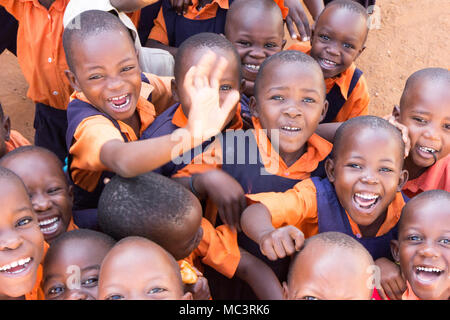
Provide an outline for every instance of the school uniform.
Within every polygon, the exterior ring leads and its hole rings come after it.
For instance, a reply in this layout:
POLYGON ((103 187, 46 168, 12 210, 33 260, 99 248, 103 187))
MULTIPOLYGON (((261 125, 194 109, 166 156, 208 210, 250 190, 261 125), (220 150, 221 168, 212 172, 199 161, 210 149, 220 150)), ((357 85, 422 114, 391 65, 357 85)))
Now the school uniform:
POLYGON ((437 189, 446 190, 444 191, 450 192, 450 155, 448 155, 441 159, 429 168, 417 178, 412 180, 407 181, 402 190, 402 191, 407 197, 411 198, 425 191, 437 189))
MULTIPOLYGON (((325 176, 324 161, 332 149, 332 144, 314 133, 308 140, 306 152, 291 166, 287 166, 275 150, 267 136, 264 132, 257 118, 252 118, 255 130, 231 132, 226 132, 221 142, 221 146, 214 148, 214 155, 220 154, 216 163, 209 161, 214 157, 210 154, 204 158, 208 164, 201 165, 193 164, 186 167, 179 174, 188 175, 203 172, 215 168, 220 168, 234 178, 241 186, 245 193, 273 192, 282 192, 291 188, 300 181, 311 176, 325 176)), ((209 280, 213 296, 223 299, 257 299, 248 285, 239 279, 235 278, 228 280, 207 267, 205 273, 209 280)), ((288 258, 271 261, 261 254, 259 246, 243 233, 238 233, 238 245, 270 266, 281 282, 286 280, 290 259, 288 258)), ((206 211, 205 216, 218 225, 222 224, 216 208, 209 206, 214 209, 206 211)))
POLYGON ((397 224, 401 214, 401 211, 405 203, 401 191, 397 193, 394 199, 388 207, 386 218, 377 233, 375 237, 362 237, 358 225, 354 222, 340 203, 335 191, 334 187, 328 179, 322 179, 314 177, 300 182, 291 189, 283 193, 264 193, 247 195, 248 199, 255 202, 260 202, 267 207, 272 217, 272 225, 277 228, 287 225, 293 225, 300 229, 307 238, 319 233, 330 231, 342 232, 351 236, 363 245, 369 252, 375 260, 381 257, 392 259, 390 249, 390 240, 397 238, 397 224))
POLYGON ((420 298, 416 296, 411 287, 411 286, 407 280, 406 282, 407 288, 403 294, 402 295, 401 299, 404 300, 421 300, 420 298))
MULTIPOLYGON (((149 38, 160 42, 165 45, 173 47, 179 47, 184 40, 195 34, 203 32, 210 32, 219 34, 223 34, 224 30, 227 11, 234 0, 214 0, 199 10, 197 8, 199 4, 199 0, 192 0, 192 4, 188 8, 186 14, 182 15, 177 14, 171 5, 169 0, 162 0, 160 10, 154 22, 154 26, 150 32, 149 38)), ((284 6, 284 0, 274 0, 279 6, 285 18, 289 10, 284 6)))
MULTIPOLYGON (((350 67, 339 75, 333 78, 329 78, 325 79, 326 89, 326 98, 329 104, 327 113, 324 119, 321 123, 339 122, 343 122, 351 118, 364 115, 368 115, 369 95, 368 86, 362 71, 353 64, 350 67)), ((287 49, 290 50, 297 50, 310 55, 311 46, 303 44, 294 44, 287 49)))
POLYGON ((64 136, 67 128, 66 109, 72 89, 64 73, 68 68, 62 44, 63 24, 63 13, 70 0, 55 0, 48 10, 36 0, 0 0, 0 5, 4 6, 6 10, 18 20, 19 24, 17 34, 17 58, 23 74, 29 86, 27 95, 36 105, 34 125, 35 131, 35 144, 49 149, 55 153, 63 163, 66 155, 66 148, 64 136))
MULTIPOLYGON (((120 120, 116 120, 92 106, 83 94, 79 92, 73 93, 73 98, 68 107, 68 120, 69 124, 66 136, 69 153, 68 169, 70 178, 74 185, 74 205, 73 210, 75 221, 79 227, 96 228, 96 211, 99 197, 104 186, 104 178, 111 178, 114 174, 100 161, 100 150, 104 143, 114 139, 118 139, 125 142, 139 140, 143 133, 154 120, 156 113, 154 105, 151 101, 159 101, 164 100, 169 88, 164 89, 164 82, 158 81, 158 77, 142 73, 141 77, 143 81, 141 92, 136 108, 141 122, 139 137, 132 128, 120 120), (93 220, 85 221, 77 221, 78 211, 85 211, 89 212, 87 217, 91 216, 93 220)), ((81 212, 82 217, 86 216, 81 212)))
POLYGON ((11 130, 10 133, 9 140, 5 142, 6 149, 6 153, 7 153, 13 150, 22 146, 32 145, 31 144, 22 134, 15 130, 11 130))

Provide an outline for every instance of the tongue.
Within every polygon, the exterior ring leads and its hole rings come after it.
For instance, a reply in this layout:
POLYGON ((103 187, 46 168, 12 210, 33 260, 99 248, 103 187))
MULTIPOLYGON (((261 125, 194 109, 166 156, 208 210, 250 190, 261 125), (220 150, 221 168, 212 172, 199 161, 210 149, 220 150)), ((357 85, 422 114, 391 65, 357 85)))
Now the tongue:
POLYGON ((118 106, 123 105, 126 101, 127 98, 125 97, 123 98, 122 98, 118 100, 113 100, 113 104, 116 106, 118 106))
POLYGON ((360 206, 364 207, 368 207, 372 205, 376 202, 377 198, 373 199, 365 199, 360 197, 356 195, 355 196, 355 200, 360 206))
POLYGON ((11 268, 4 272, 11 273, 15 273, 20 271, 24 269, 25 269, 26 265, 18 265, 18 266, 11 268))

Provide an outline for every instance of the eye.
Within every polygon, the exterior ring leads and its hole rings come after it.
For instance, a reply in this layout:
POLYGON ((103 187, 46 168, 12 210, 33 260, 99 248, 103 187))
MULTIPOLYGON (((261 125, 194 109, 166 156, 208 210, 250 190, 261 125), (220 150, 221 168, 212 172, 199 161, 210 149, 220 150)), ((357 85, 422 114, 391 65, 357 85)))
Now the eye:
POLYGON ((63 189, 60 187, 54 187, 47 190, 48 195, 49 194, 52 194, 57 193, 61 190, 63 189))
POLYGON ((221 91, 228 91, 232 89, 232 86, 230 85, 221 85, 220 88, 221 91))
POLYGON ((306 296, 302 297, 302 300, 319 300, 319 299, 313 296, 306 296))
POLYGON ((122 295, 118 294, 110 294, 112 295, 108 295, 105 300, 122 300, 125 298, 122 295))
POLYGON ((393 172, 393 170, 389 168, 380 168, 380 171, 383 172, 393 172))
POLYGON ((241 45, 242 46, 247 47, 251 46, 251 43, 247 41, 241 40, 236 42, 238 43, 237 44, 241 45))
POLYGON ((267 48, 273 48, 278 46, 274 43, 267 43, 263 46, 267 48))
POLYGON ((88 80, 98 80, 102 78, 103 78, 103 76, 99 74, 95 74, 97 75, 93 75, 89 77, 88 76, 88 80))
POLYGON ((347 167, 355 169, 361 169, 361 166, 357 164, 353 163, 350 163, 346 165, 347 167))
POLYGON ((445 245, 449 245, 450 243, 450 239, 446 238, 439 240, 439 243, 441 243, 445 245))
POLYGON ((168 290, 164 289, 165 288, 151 288, 153 289, 149 290, 148 294, 156 294, 161 293, 168 290))
POLYGON ((128 66, 126 67, 125 67, 121 70, 125 72, 128 71, 132 70, 136 67, 132 66, 128 66))
POLYGON ((302 101, 306 103, 315 103, 316 101, 314 99, 310 98, 304 98, 302 101))
POLYGON ((343 46, 345 48, 350 49, 354 49, 354 46, 348 43, 344 43, 343 46))
POLYGON ((275 95, 273 96, 272 97, 271 95, 270 100, 283 101, 284 99, 284 97, 280 95, 275 95))
POLYGON ((412 119, 416 122, 421 124, 425 124, 427 121, 424 119, 420 117, 412 117, 412 119))
POLYGON ((420 241, 423 239, 420 236, 416 235, 409 235, 408 237, 407 235, 407 240, 412 241, 420 241))
POLYGON ((64 291, 64 287, 62 286, 53 286, 55 287, 51 287, 48 291, 48 295, 50 296, 51 295, 59 295, 63 293, 64 291))
POLYGON ((450 124, 445 124, 444 127, 446 130, 450 130, 450 124))
POLYGON ((97 286, 98 281, 98 277, 92 277, 82 282, 81 283, 82 286, 91 287, 97 286))
POLYGON ((27 225, 33 221, 33 218, 29 217, 26 217, 21 219, 16 223, 16 227, 21 227, 27 225))
POLYGON ((321 39, 327 41, 331 39, 326 35, 319 35, 319 39, 320 37, 321 39))

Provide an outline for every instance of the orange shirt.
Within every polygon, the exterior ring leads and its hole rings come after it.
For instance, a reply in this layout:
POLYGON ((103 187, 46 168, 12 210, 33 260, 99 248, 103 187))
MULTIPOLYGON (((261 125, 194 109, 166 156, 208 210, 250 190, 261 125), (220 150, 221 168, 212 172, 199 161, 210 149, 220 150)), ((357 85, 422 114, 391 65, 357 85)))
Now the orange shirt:
POLYGON ((420 193, 428 190, 439 189, 444 190, 450 192, 450 155, 448 155, 441 159, 432 166, 427 169, 424 173, 417 178, 412 180, 407 181, 403 188, 403 192, 409 197, 411 198, 420 193))
POLYGON ((55 108, 66 110, 72 89, 64 73, 68 68, 62 43, 63 25, 63 14, 69 0, 56 0, 48 10, 40 4, 38 0, 0 0, 0 4, 19 21, 17 40, 17 55, 19 64, 29 87, 27 95, 31 100, 45 104, 55 108))
POLYGON ((201 265, 198 264, 198 259, 204 264, 208 265, 227 277, 232 278, 240 262, 240 253, 237 241, 237 234, 231 230, 228 226, 224 225, 214 228, 210 222, 204 218, 202 218, 201 226, 203 230, 203 236, 198 246, 186 260, 197 267, 197 269, 202 270, 201 265))
POLYGON ((45 300, 45 296, 43 291, 41 287, 41 283, 43 276, 43 269, 41 264, 39 264, 37 271, 37 276, 35 284, 31 292, 25 294, 25 300, 45 300))
POLYGON ((66 232, 69 232, 70 231, 79 229, 79 227, 74 223, 73 216, 70 221, 66 230, 66 232))
POLYGON ((10 136, 8 141, 5 141, 6 149, 6 153, 7 153, 13 150, 22 146, 32 145, 31 144, 31 143, 17 131, 15 130, 11 130, 10 132, 10 136))
MULTIPOLYGON (((140 133, 138 138, 132 128, 122 121, 118 120, 120 132, 110 120, 103 116, 99 115, 92 116, 85 119, 78 126, 74 134, 75 141, 70 148, 69 152, 72 156, 71 170, 72 178, 75 184, 90 192, 94 190, 103 171, 110 170, 100 161, 100 152, 103 145, 108 141, 117 139, 123 141, 122 132, 127 137, 128 141, 137 141, 144 131, 153 121, 155 117, 154 105, 140 95, 136 108, 140 119, 140 133)), ((81 92, 74 92, 73 97, 89 103, 81 92)))
POLYGON ((416 296, 411 287, 408 281, 406 281, 407 287, 406 291, 402 294, 402 300, 422 300, 416 296))
MULTIPOLYGON (((296 184, 294 188, 282 193, 274 193, 276 192, 253 194, 248 194, 247 198, 254 202, 259 202, 266 206, 272 217, 272 225, 276 228, 288 225, 293 225, 300 229, 304 234, 306 239, 318 233, 318 210, 316 194, 316 188, 311 179, 306 179, 296 184)), ((404 203, 403 197, 399 191, 392 203, 388 206, 386 218, 376 235, 377 237, 385 234, 393 228, 398 222, 404 203)), ((358 226, 353 222, 348 214, 347 215, 355 237, 360 233, 358 226)))
MULTIPOLYGON (((338 76, 333 78, 329 78, 325 79, 327 95, 335 84, 339 86, 342 95, 346 101, 336 116, 333 122, 343 122, 351 118, 363 115, 368 115, 369 96, 368 87, 364 76, 362 74, 349 97, 348 92, 353 75, 356 68, 355 64, 353 62, 352 65, 338 76)), ((286 50, 297 50, 310 55, 311 46, 307 44, 293 44, 286 50)))
MULTIPOLYGON (((203 20, 210 19, 214 18, 219 7, 223 9, 229 9, 229 0, 214 0, 209 4, 205 5, 200 11, 196 9, 200 0, 192 0, 192 5, 189 6, 186 13, 184 17, 191 20, 203 20)), ((154 26, 151 31, 149 35, 149 39, 156 40, 166 45, 169 45, 169 41, 167 35, 167 30, 162 9, 161 8, 156 19, 154 21, 154 26)), ((284 19, 288 13, 288 8, 284 6, 284 0, 274 0, 280 8, 282 12, 284 19)), ((137 20, 137 16, 133 19, 137 20)))

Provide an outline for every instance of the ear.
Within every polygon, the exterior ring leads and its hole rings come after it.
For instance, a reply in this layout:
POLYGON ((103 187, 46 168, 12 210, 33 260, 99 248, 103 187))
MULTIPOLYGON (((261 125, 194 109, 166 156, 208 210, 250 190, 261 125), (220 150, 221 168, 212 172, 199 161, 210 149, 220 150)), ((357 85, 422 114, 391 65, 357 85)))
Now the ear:
POLYGON ((5 136, 4 140, 7 141, 11 140, 10 139, 10 137, 11 125, 9 116, 5 115, 4 115, 2 124, 1 124, 5 132, 5 136))
POLYGON ((175 79, 172 79, 171 82, 171 89, 173 98, 175 102, 180 102, 178 92, 177 85, 175 79))
POLYGON ((397 122, 400 117, 400 109, 399 105, 394 105, 394 107, 392 111, 392 117, 393 115, 395 119, 397 122))
POLYGON ((251 96, 249 102, 249 106, 251 113, 254 117, 258 117, 259 115, 257 110, 257 106, 256 99, 254 96, 251 96))
POLYGON ((191 292, 186 292, 181 298, 180 300, 193 300, 193 297, 191 292))
POLYGON ((284 300, 288 300, 289 298, 289 289, 287 284, 286 281, 283 281, 282 286, 283 294, 283 298, 284 300))
POLYGON ((390 246, 392 257, 393 257, 395 262, 399 263, 400 259, 399 254, 399 241, 397 240, 391 240, 390 242, 390 246))
POLYGON ((82 91, 79 84, 77 79, 75 75, 72 71, 68 70, 64 70, 65 74, 69 82, 72 87, 73 88, 77 91, 81 92, 82 91))
POLYGON ((323 121, 323 120, 326 116, 328 110, 329 104, 329 102, 325 99, 322 112, 321 115, 319 123, 323 121))
POLYGON ((325 163, 325 169, 327 176, 328 180, 332 183, 336 182, 335 181, 335 177, 334 168, 335 167, 334 160, 330 158, 328 158, 325 163))
POLYGON ((244 92, 245 86, 245 79, 242 79, 241 82, 239 89, 239 93, 242 94, 244 92))
POLYGON ((409 174, 407 170, 402 170, 400 174, 399 183, 397 187, 397 191, 400 192, 408 180, 409 176, 409 174))

